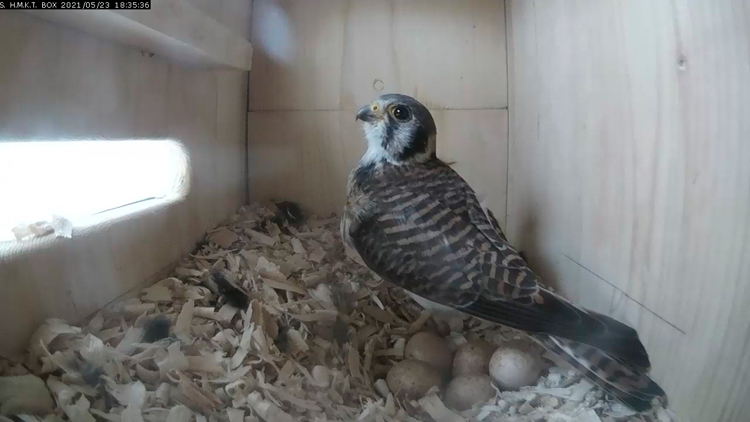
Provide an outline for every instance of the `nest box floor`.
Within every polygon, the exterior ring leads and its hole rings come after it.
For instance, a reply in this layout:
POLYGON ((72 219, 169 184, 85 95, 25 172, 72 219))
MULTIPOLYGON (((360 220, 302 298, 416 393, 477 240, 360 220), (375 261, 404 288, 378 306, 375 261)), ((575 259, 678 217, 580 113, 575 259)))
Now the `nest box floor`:
MULTIPOLYGON (((254 205, 243 208, 225 224, 211 231, 181 263, 173 275, 100 311, 82 326, 74 326, 60 320, 49 320, 34 334, 24 363, 3 362, 0 371, 0 409, 9 404, 5 390, 36 404, 16 409, 40 416, 23 416, 25 420, 142 422, 364 421, 542 421, 617 422, 646 420, 613 401, 574 371, 548 361, 537 384, 514 391, 496 391, 495 398, 460 413, 445 406, 441 391, 433 389, 424 397, 412 400, 396 399, 382 380, 393 363, 404 359, 404 341, 419 330, 435 331, 444 335, 454 350, 471 339, 483 338, 493 343, 523 337, 521 333, 457 314, 439 315, 423 309, 399 288, 392 287, 346 255, 338 234, 338 218, 295 221, 271 206, 254 205)), ((659 409, 649 418, 663 422, 675 420, 668 409, 659 409)))

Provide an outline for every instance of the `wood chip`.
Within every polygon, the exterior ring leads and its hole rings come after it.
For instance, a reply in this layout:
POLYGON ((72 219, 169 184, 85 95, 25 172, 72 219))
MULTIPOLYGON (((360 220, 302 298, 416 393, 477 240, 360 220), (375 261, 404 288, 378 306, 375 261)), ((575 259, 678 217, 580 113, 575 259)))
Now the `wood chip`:
POLYGON ((264 245, 269 246, 274 246, 276 242, 276 239, 254 230, 245 230, 251 236, 252 240, 264 245))
MULTIPOLYGON (((273 221, 274 211, 257 205, 243 207, 229 222, 209 232, 199 251, 184 258, 171 276, 103 309, 80 328, 58 319, 46 320, 32 336, 24 366, 0 360, 0 374, 46 378, 46 387, 34 389, 40 414, 51 414, 43 422, 81 421, 142 422, 275 422, 308 421, 414 422, 428 419, 440 422, 454 422, 468 420, 634 422, 638 419, 575 372, 553 364, 536 385, 524 387, 519 391, 502 391, 486 405, 457 414, 445 406, 436 390, 407 403, 394 398, 384 379, 394 363, 404 359, 405 344, 410 335, 421 330, 449 329, 448 342, 453 348, 473 338, 484 338, 493 343, 519 337, 520 333, 463 315, 444 317, 422 309, 407 293, 388 284, 360 264, 345 257, 338 233, 340 220, 309 217, 307 224, 280 229, 273 221), (220 270, 230 284, 249 296, 248 309, 236 309, 228 303, 209 275, 220 270), (143 343, 143 326, 157 315, 169 324, 167 337, 152 343, 143 343), (40 398, 48 390, 54 400, 40 398), (444 321, 436 328, 433 320, 444 321), (103 390, 86 384, 103 385, 103 390)), ((673 417, 666 409, 657 409, 658 422, 673 422, 673 417)), ((0 408, 6 405, 4 385, 9 379, 0 377, 0 408)), ((20 422, 42 422, 35 416, 22 416, 20 422)), ((10 387, 11 394, 27 394, 24 388, 10 387)))
POLYGON ((392 315, 385 311, 375 306, 370 305, 366 305, 361 309, 365 314, 373 318, 382 323, 392 325, 396 323, 395 319, 392 315))
POLYGON ((228 419, 229 419, 229 422, 243 422, 244 420, 244 415, 245 411, 242 409, 231 408, 226 410, 228 419))
POLYGON ((158 283, 148 288, 144 289, 141 299, 147 302, 163 302, 167 303, 172 301, 172 294, 170 289, 166 286, 160 283, 158 283))
POLYGON ((362 378, 361 370, 360 357, 359 352, 349 344, 347 355, 347 360, 350 373, 354 378, 362 378))
POLYGON ((216 359, 212 357, 198 356, 190 356, 186 357, 188 364, 186 369, 192 372, 211 373, 225 373, 224 369, 216 359))
POLYGON ((418 401, 419 405, 437 422, 466 422, 466 419, 448 409, 438 397, 434 395, 428 395, 418 401))
POLYGON ((54 403, 44 382, 38 377, 34 375, 24 375, 20 376, 12 376, 0 377, 0 408, 4 414, 16 414, 45 415, 53 411, 54 403))
POLYGON ((193 413, 187 406, 183 405, 174 405, 170 410, 166 422, 188 422, 192 419, 193 413))
POLYGON ((188 300, 186 304, 183 306, 181 311, 178 317, 174 328, 174 332, 177 337, 183 341, 189 341, 190 337, 190 328, 195 308, 193 300, 188 300))
POLYGON ((301 241, 297 238, 292 238, 291 241, 292 246, 295 253, 304 256, 307 254, 306 250, 303 245, 301 241))
POLYGON ((325 250, 321 247, 320 246, 316 248, 309 254, 309 259, 314 262, 319 263, 321 263, 326 254, 325 250))
POLYGON ((262 398, 260 392, 257 391, 250 394, 247 399, 248 404, 253 408, 264 421, 269 422, 296 422, 296 419, 289 414, 280 409, 278 406, 262 398))
POLYGON ((308 290, 301 286, 287 282, 274 280, 269 278, 263 278, 264 283, 275 289, 285 290, 301 294, 306 294, 308 290))
POLYGON ((226 228, 220 228, 220 229, 210 234, 208 240, 215 243, 219 246, 223 248, 230 248, 234 242, 236 242, 240 239, 239 236, 232 231, 226 228))
POLYGON ((290 345, 290 350, 293 356, 298 356, 307 352, 311 349, 300 333, 295 329, 290 329, 287 333, 290 345))
POLYGON ((319 310, 321 311, 316 311, 310 314, 290 314, 290 316, 300 321, 307 322, 314 322, 327 321, 334 322, 338 316, 338 312, 330 310, 319 310))

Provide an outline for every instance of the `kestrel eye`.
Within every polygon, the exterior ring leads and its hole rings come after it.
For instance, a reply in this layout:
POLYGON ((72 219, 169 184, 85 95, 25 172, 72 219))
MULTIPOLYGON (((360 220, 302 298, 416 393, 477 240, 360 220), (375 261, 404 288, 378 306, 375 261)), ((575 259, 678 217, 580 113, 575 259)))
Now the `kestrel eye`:
POLYGON ((400 105, 394 108, 392 112, 393 115, 397 120, 404 121, 408 120, 410 117, 410 112, 409 110, 406 106, 400 105))

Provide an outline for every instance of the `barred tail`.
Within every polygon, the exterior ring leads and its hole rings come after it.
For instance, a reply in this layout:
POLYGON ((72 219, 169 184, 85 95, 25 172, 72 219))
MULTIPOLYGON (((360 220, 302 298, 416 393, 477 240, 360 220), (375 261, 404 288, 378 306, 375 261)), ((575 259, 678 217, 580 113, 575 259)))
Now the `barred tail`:
POLYGON ((667 397, 665 393, 646 373, 631 365, 626 365, 621 361, 610 356, 600 350, 585 344, 543 334, 535 334, 531 336, 546 349, 563 359, 579 371, 588 379, 623 403, 637 412, 643 413, 652 409, 656 400, 665 406, 667 405, 667 397))

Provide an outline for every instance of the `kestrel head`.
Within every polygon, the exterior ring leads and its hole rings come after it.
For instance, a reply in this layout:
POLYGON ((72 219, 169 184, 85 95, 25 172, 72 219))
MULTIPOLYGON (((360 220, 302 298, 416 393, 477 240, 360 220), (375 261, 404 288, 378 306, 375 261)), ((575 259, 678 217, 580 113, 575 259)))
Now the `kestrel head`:
POLYGON ((378 97, 371 103, 361 108, 358 112, 356 118, 362 121, 365 137, 368 143, 368 149, 362 160, 366 162, 387 162, 393 164, 417 163, 424 162, 435 157, 436 145, 436 126, 432 115, 425 106, 413 98, 405 95, 397 94, 386 94, 378 97))

